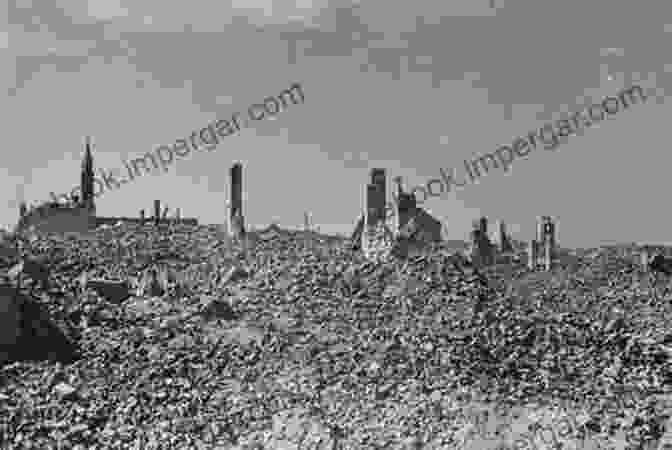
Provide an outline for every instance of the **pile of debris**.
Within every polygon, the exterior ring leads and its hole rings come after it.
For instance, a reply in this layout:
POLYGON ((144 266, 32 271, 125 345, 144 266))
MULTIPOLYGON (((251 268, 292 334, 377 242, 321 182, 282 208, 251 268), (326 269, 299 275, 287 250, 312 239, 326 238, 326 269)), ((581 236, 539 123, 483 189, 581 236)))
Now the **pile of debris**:
MULTIPOLYGON (((645 285, 634 287, 630 272, 607 272, 603 263, 585 261, 578 272, 530 274, 523 263, 512 263, 505 273, 496 265, 479 269, 437 244, 416 255, 372 261, 341 242, 273 229, 257 233, 243 246, 224 238, 216 228, 182 226, 170 229, 108 228, 87 238, 40 235, 24 248, 26 258, 42 255, 49 270, 49 291, 37 284, 33 301, 77 348, 78 356, 65 364, 9 360, 0 369, 0 448, 87 448, 244 448, 255 443, 269 449, 287 449, 302 441, 302 448, 363 448, 374 443, 395 448, 454 448, 463 445, 468 419, 455 417, 454 411, 478 400, 511 405, 560 397, 589 411, 584 433, 595 435, 625 426, 628 440, 639 448, 661 437, 671 411, 661 412, 660 403, 670 391, 663 381, 670 365, 670 303, 647 301, 645 285), (634 391, 637 402, 614 408, 623 389, 634 391), (100 285, 90 279, 114 280, 100 285)), ((1 321, 15 322, 20 312, 0 312, 1 321)), ((19 338, 3 331, 6 341, 19 338)), ((26 333, 39 335, 42 325, 26 333)))

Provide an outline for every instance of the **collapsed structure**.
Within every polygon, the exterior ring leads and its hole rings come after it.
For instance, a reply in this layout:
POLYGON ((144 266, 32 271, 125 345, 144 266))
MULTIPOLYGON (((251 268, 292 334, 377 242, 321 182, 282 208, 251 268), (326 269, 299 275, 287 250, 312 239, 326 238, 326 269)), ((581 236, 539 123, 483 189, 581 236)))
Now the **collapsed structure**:
MULTIPOLYGON (((412 248, 417 248, 444 241, 442 222, 417 205, 416 197, 411 193, 405 192, 402 183, 402 177, 394 177, 397 187, 392 204, 386 202, 387 194, 386 171, 381 168, 375 168, 370 170, 370 179, 365 188, 364 209, 357 221, 350 239, 353 249, 362 250, 370 259, 377 259, 393 253, 404 255, 412 248)), ((481 266, 493 265, 496 261, 510 261, 516 250, 510 237, 507 233, 505 222, 498 220, 492 240, 488 235, 487 217, 481 217, 474 225, 466 251, 474 265, 481 266)))
MULTIPOLYGON (((401 177, 395 177, 396 189, 392 203, 387 201, 387 186, 386 169, 373 167, 370 171, 370 179, 365 188, 364 210, 358 219, 351 237, 352 246, 375 258, 382 257, 396 251, 401 254, 407 254, 410 249, 443 241, 441 222, 418 205, 415 195, 404 191, 401 177)), ((58 232, 79 232, 91 230, 103 225, 113 225, 124 223, 144 224, 149 220, 142 209, 138 217, 97 217, 94 196, 93 160, 90 142, 87 138, 81 173, 81 199, 75 198, 68 204, 49 202, 28 211, 25 202, 21 204, 17 231, 32 227, 35 231, 58 232)), ((477 265, 489 265, 512 256, 515 252, 511 238, 507 235, 504 221, 497 221, 493 236, 488 235, 487 217, 481 217, 474 225, 467 250, 473 263, 477 265)), ((243 165, 237 161, 229 170, 230 186, 226 217, 227 234, 233 239, 241 239, 248 236, 243 211, 243 165)), ((534 271, 540 263, 540 255, 545 269, 550 270, 555 244, 555 225, 550 217, 544 216, 540 221, 536 239, 528 247, 528 267, 534 271)), ((161 209, 161 202, 155 199, 153 219, 154 224, 171 223, 198 225, 197 218, 182 218, 179 207, 174 217, 168 219, 168 208, 161 209)), ((304 219, 304 230, 312 229, 312 222, 306 212, 304 219)))
POLYGON ((539 265, 543 265, 544 269, 548 271, 552 269, 552 263, 556 253, 555 247, 556 243, 555 234, 555 223, 550 216, 541 216, 538 221, 537 226, 537 238, 529 242, 528 247, 528 266, 530 270, 536 270, 539 265))
POLYGON ((353 248, 362 250, 372 257, 382 256, 390 253, 395 248, 403 251, 405 247, 412 245, 422 245, 442 240, 441 230, 442 226, 441 222, 432 216, 423 209, 417 206, 417 201, 414 195, 404 191, 401 177, 394 177, 397 184, 397 192, 392 205, 386 201, 387 195, 386 170, 381 168, 375 168, 370 170, 370 182, 366 186, 364 203, 365 207, 357 222, 351 237, 353 248))
MULTIPOLYGON (((20 204, 19 215, 16 231, 20 231, 32 228, 36 231, 49 232, 85 232, 103 225, 113 225, 119 222, 144 224, 146 220, 144 210, 140 211, 139 217, 102 217, 96 215, 96 207, 94 197, 94 167, 90 140, 87 136, 85 147, 85 151, 82 163, 79 189, 82 196, 73 195, 70 201, 62 203, 55 199, 29 209, 24 201, 20 204)), ((161 205, 159 200, 155 200, 154 204, 155 210, 153 219, 156 224, 165 223, 177 223, 197 225, 198 221, 194 218, 181 218, 179 208, 174 218, 168 218, 168 207, 161 214, 161 205)))

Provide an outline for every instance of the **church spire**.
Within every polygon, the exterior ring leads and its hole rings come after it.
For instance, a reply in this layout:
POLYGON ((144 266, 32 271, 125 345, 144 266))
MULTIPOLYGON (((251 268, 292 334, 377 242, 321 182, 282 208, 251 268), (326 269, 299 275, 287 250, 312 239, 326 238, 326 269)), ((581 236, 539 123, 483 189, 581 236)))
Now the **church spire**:
POLYGON ((91 147, 90 136, 86 136, 85 154, 82 162, 81 179, 81 199, 82 205, 90 209, 94 208, 94 185, 93 162, 91 151, 91 147))

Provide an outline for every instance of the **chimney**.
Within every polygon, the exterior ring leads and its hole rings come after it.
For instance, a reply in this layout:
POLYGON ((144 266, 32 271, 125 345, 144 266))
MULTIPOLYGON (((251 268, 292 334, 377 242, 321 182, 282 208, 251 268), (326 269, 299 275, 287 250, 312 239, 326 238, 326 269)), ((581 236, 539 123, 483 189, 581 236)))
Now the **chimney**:
POLYGON ((385 221, 386 213, 385 209, 386 203, 386 171, 382 168, 373 168, 370 172, 370 182, 367 186, 366 203, 366 208, 369 216, 368 221, 370 226, 375 226, 380 222, 385 221))
POLYGON ((228 213, 228 227, 229 231, 233 236, 242 237, 245 233, 242 196, 242 171, 243 167, 241 163, 238 162, 233 165, 230 170, 230 207, 228 213))

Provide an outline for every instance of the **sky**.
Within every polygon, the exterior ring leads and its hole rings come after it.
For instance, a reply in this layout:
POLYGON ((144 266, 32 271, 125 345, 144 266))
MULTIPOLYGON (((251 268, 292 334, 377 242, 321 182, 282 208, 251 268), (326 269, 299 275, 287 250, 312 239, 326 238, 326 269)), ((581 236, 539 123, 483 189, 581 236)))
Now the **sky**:
POLYGON ((512 163, 509 171, 495 170, 466 186, 427 200, 421 206, 445 223, 449 239, 467 239, 473 220, 484 214, 491 220, 503 220, 515 239, 533 239, 538 215, 554 216, 559 244, 566 247, 589 247, 620 242, 672 243, 667 187, 672 159, 665 130, 672 111, 666 97, 672 65, 672 3, 665 0, 493 0, 470 0, 395 2, 383 0, 237 0, 170 2, 154 0, 7 0, 0 11, 0 118, 3 124, 3 159, 0 192, 0 226, 11 227, 17 222, 19 202, 39 203, 78 184, 85 136, 92 136, 95 168, 124 168, 122 163, 234 114, 299 82, 305 100, 261 121, 247 121, 240 131, 221 140, 213 151, 198 150, 160 170, 103 193, 96 201, 99 216, 136 216, 141 208, 151 212, 154 198, 205 224, 225 223, 229 167, 236 162, 243 163, 245 221, 254 226, 299 226, 308 210, 321 231, 350 233, 363 206, 363 195, 370 168, 386 168, 391 192, 391 177, 402 176, 408 189, 439 177, 439 167, 464 177, 464 161, 492 151, 568 113, 575 112, 635 84, 647 89, 647 99, 569 138, 553 151, 536 150, 512 163))

